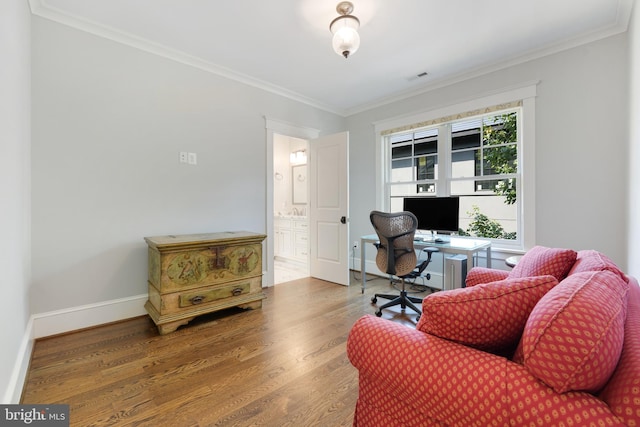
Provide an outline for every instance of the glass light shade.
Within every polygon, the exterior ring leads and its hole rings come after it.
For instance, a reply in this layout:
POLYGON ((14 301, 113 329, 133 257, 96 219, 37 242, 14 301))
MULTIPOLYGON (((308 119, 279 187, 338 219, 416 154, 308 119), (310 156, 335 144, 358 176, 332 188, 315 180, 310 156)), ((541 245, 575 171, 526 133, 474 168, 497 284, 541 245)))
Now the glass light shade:
POLYGON ((358 50, 360 43, 360 38, 357 30, 359 27, 359 20, 351 15, 345 15, 337 18, 331 23, 330 28, 331 32, 334 34, 332 42, 333 49, 338 54, 346 58, 358 50))

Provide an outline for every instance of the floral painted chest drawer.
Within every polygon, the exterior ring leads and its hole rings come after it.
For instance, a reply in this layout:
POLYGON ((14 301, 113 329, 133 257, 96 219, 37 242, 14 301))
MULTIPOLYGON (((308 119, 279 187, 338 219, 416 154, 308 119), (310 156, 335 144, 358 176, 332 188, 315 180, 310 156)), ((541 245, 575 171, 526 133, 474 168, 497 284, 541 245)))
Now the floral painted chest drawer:
POLYGON ((243 231, 200 234, 145 237, 148 247, 148 300, 145 305, 146 310, 162 334, 170 333, 199 315, 231 307, 250 309, 260 308, 265 295, 262 291, 262 243, 266 235, 243 231))

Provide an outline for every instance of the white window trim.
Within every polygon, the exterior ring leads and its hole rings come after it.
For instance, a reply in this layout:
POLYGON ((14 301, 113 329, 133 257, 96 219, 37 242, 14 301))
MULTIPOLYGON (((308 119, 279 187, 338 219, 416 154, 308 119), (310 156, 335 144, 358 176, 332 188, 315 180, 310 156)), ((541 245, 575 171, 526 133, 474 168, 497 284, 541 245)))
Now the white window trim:
MULTIPOLYGON (((389 154, 385 148, 383 132, 400 127, 436 119, 443 117, 514 101, 522 100, 522 113, 521 117, 522 143, 519 152, 519 166, 521 175, 527 178, 522 180, 522 196, 519 201, 520 217, 522 221, 523 235, 521 241, 522 247, 515 247, 504 245, 504 249, 524 251, 535 246, 535 238, 536 234, 535 205, 535 101, 538 81, 527 83, 511 89, 435 109, 373 123, 376 141, 376 175, 375 179, 376 191, 376 209, 387 211, 389 198, 388 191, 385 185, 386 180, 385 173, 389 154)), ((501 250, 499 245, 496 249, 501 250)))

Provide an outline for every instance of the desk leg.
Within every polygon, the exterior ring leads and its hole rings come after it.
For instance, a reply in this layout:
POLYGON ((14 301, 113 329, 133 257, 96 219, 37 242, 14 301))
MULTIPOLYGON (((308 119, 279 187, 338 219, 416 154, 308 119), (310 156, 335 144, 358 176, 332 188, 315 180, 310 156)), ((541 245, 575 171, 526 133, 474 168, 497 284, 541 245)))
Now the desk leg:
POLYGON ((365 243, 363 239, 362 238, 360 243, 361 261, 361 292, 363 295, 365 291, 366 275, 366 260, 365 247, 365 243))
POLYGON ((491 268, 492 263, 491 256, 491 246, 489 246, 488 248, 487 246, 486 253, 487 259, 486 264, 487 268, 491 268))

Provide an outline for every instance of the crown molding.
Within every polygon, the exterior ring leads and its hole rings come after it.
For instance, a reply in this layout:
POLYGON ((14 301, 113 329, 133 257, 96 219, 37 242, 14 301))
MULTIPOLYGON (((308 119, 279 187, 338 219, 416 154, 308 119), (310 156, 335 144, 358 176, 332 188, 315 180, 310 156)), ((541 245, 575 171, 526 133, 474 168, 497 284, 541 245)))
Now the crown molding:
POLYGON ((619 34, 627 32, 634 0, 619 0, 616 17, 616 22, 610 26, 586 33, 568 40, 524 53, 491 65, 478 67, 447 77, 435 80, 417 88, 413 88, 387 97, 381 98, 365 105, 346 110, 346 117, 397 102, 422 94, 494 72, 574 48, 619 34))
POLYGON ((482 66, 453 75, 434 80, 422 86, 411 89, 348 109, 339 109, 279 86, 234 71, 177 50, 134 35, 60 10, 48 4, 46 0, 28 0, 32 14, 104 38, 203 70, 310 106, 343 117, 347 117, 403 100, 464 81, 557 53, 602 39, 622 33, 627 31, 633 6, 635 0, 618 0, 618 5, 615 24, 551 45, 522 54, 488 66, 482 66))
POLYGON ((109 40, 194 67, 277 95, 344 117, 345 111, 338 109, 282 87, 263 81, 204 60, 200 58, 169 47, 137 36, 130 33, 101 24, 82 17, 67 13, 47 4, 46 0, 29 0, 32 14, 109 40))

